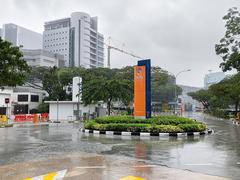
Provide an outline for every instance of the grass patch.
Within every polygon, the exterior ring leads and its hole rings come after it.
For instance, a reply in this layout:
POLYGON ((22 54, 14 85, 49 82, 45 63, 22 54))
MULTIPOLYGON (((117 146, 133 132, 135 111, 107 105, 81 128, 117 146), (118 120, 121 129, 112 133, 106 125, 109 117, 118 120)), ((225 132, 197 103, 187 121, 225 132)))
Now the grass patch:
POLYGON ((0 124, 0 128, 2 128, 13 127, 13 124, 0 124))
POLYGON ((169 133, 192 132, 202 132, 206 130, 206 125, 202 123, 192 119, 182 117, 172 116, 159 116, 148 119, 136 119, 132 116, 110 116, 106 117, 100 117, 93 120, 86 121, 83 126, 87 129, 93 130, 108 131, 117 131, 136 132, 140 132, 161 133, 169 133))

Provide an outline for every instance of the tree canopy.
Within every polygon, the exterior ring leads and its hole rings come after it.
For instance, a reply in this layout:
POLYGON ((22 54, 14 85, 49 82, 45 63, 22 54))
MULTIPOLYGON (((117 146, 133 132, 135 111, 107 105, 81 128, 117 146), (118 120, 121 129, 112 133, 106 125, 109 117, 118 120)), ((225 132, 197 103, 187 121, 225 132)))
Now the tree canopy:
POLYGON ((220 40, 219 44, 215 44, 215 50, 217 55, 220 55, 223 61, 220 65, 223 71, 228 71, 234 69, 235 69, 240 72, 240 38, 239 40, 240 32, 240 13, 236 7, 232 7, 234 8, 229 9, 228 13, 223 17, 224 22, 225 20, 225 25, 226 29, 225 36, 220 40))
POLYGON ((210 103, 209 105, 209 101, 212 95, 211 94, 208 90, 206 90, 202 89, 196 92, 191 92, 187 94, 192 97, 194 99, 200 102, 201 102, 205 109, 209 109, 210 103))
POLYGON ((211 111, 213 111, 217 109, 228 109, 232 107, 234 107, 235 113, 237 113, 239 108, 240 102, 240 73, 237 74, 226 78, 225 79, 218 83, 210 86, 208 90, 203 90, 203 89, 196 92, 187 93, 192 97, 192 98, 202 103, 205 109, 211 111))
MULTIPOLYGON (((49 95, 48 100, 71 100, 71 94, 66 94, 65 87, 67 86, 71 86, 73 77, 78 76, 82 77, 83 81, 82 98, 83 102, 85 105, 102 101, 106 103, 108 107, 108 113, 110 113, 113 101, 120 101, 127 107, 134 98, 134 69, 132 66, 128 66, 120 69, 96 68, 89 69, 81 68, 50 68, 46 69, 38 68, 40 72, 33 71, 32 79, 37 78, 38 80, 40 76, 43 76, 43 88, 47 91, 49 95)), ((174 101, 175 91, 176 88, 177 95, 181 93, 181 88, 175 85, 175 80, 174 76, 168 74, 168 72, 164 70, 159 67, 152 67, 151 75, 152 77, 152 100, 155 102, 167 102, 174 101)))
POLYGON ((23 59, 23 56, 21 52, 18 47, 14 47, 10 42, 2 40, 0 36, 0 87, 7 86, 11 86, 13 87, 17 85, 21 85, 24 84, 24 83, 27 78, 29 73, 30 73, 31 69, 23 59))
POLYGON ((127 79, 121 78, 119 77, 122 76, 122 75, 119 70, 115 69, 112 70, 107 68, 100 68, 96 69, 88 69, 87 71, 87 75, 84 79, 83 88, 83 94, 82 99, 85 105, 102 101, 107 104, 108 114, 110 115, 111 111, 112 101, 121 101, 128 105, 131 99, 132 90, 131 81, 127 79))

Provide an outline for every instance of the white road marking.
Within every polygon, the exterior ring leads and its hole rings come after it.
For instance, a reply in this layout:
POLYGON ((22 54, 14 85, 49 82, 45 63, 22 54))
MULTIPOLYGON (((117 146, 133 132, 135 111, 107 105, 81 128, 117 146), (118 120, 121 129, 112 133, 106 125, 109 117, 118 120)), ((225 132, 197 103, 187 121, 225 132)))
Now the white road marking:
POLYGON ((133 168, 137 168, 135 167, 139 168, 152 167, 156 167, 156 165, 140 165, 138 166, 132 166, 133 168))
POLYGON ((103 169, 107 167, 105 166, 79 166, 74 168, 81 169, 103 169))
POLYGON ((191 164, 185 164, 183 165, 190 166, 212 166, 214 164, 208 163, 199 163, 193 164, 195 163, 191 164))
POLYGON ((55 175, 54 180, 59 180, 63 179, 67 171, 66 168, 65 170, 59 171, 58 170, 56 177, 55 175))
POLYGON ((67 169, 64 170, 56 172, 53 172, 43 175, 31 178, 27 178, 23 180, 45 180, 43 179, 48 180, 62 180, 64 177, 67 171, 67 169))

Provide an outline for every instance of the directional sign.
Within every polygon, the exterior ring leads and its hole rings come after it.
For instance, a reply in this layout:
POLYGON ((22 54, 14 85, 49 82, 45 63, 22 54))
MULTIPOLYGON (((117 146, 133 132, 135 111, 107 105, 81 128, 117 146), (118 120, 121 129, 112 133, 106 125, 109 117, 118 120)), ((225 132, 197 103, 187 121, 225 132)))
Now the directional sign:
POLYGON ((7 104, 11 101, 10 100, 9 98, 5 98, 5 104, 7 104))

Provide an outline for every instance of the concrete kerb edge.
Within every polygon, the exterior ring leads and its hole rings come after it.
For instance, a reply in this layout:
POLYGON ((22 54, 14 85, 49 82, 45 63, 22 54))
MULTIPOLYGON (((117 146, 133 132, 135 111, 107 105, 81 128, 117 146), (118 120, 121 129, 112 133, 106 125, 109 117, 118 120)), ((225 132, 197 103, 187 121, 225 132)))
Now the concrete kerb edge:
POLYGON ((201 136, 211 134, 215 132, 211 129, 209 129, 203 132, 194 132, 176 133, 157 133, 139 132, 130 132, 108 131, 91 130, 87 129, 78 129, 82 132, 87 134, 91 133, 96 134, 102 134, 114 136, 114 135, 129 136, 133 136, 148 137, 152 136, 167 137, 174 136, 178 137, 195 136, 201 136))
POLYGON ((238 121, 232 121, 234 125, 240 125, 240 122, 238 121))

